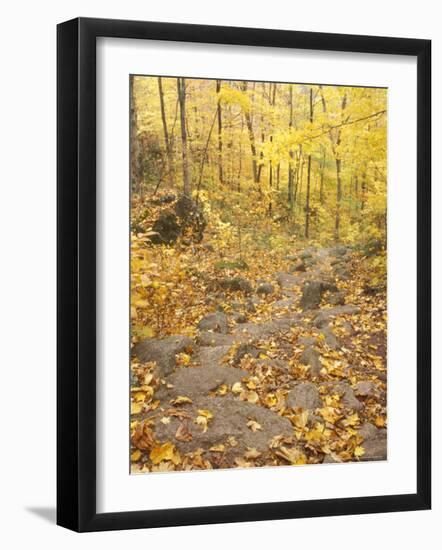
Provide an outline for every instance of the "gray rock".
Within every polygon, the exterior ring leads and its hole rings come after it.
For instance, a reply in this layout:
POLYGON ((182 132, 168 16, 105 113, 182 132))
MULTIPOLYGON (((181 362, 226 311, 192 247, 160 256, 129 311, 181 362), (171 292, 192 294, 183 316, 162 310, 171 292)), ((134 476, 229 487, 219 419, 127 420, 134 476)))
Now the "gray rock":
POLYGON ((287 396, 287 405, 294 408, 299 407, 311 410, 322 407, 322 401, 317 388, 314 384, 307 382, 296 385, 293 390, 291 390, 287 396))
POLYGON ((267 451, 270 440, 277 435, 292 436, 293 429, 289 420, 266 408, 228 396, 223 397, 211 397, 199 398, 190 405, 182 407, 189 413, 190 419, 186 421, 188 429, 192 436, 192 441, 179 441, 174 437, 181 421, 174 417, 170 417, 170 424, 164 424, 157 420, 155 427, 155 438, 161 442, 173 442, 180 451, 184 453, 200 449, 207 451, 214 445, 224 444, 227 452, 237 456, 242 456, 246 447, 255 448, 259 451, 267 451), (195 421, 199 409, 209 410, 213 415, 205 432, 195 421), (261 429, 253 432, 246 424, 251 418, 260 424, 261 429), (234 438, 236 445, 232 447, 229 443, 229 438, 234 438))
POLYGON ((349 384, 345 382, 339 382, 331 385, 332 392, 340 395, 342 404, 346 407, 350 409, 358 411, 362 409, 363 405, 356 397, 353 390, 349 384))
POLYGON ((179 335, 175 335, 160 339, 153 338, 141 341, 134 346, 133 351, 134 355, 142 362, 147 362, 152 361, 156 362, 157 372, 160 377, 168 376, 175 369, 175 355, 185 351, 193 347, 194 343, 189 337, 179 335))
POLYGON ((232 316, 234 320, 237 324, 242 324, 247 322, 247 316, 243 313, 239 312, 235 312, 232 316))
POLYGON ((131 369, 130 372, 130 385, 134 387, 137 387, 139 384, 138 378, 137 377, 131 369))
POLYGON ((326 344, 330 349, 335 350, 339 348, 339 343, 333 331, 328 327, 323 327, 321 330, 322 335, 324 336, 324 340, 326 344))
POLYGON ((356 314, 360 312, 360 308, 350 304, 341 306, 336 306, 329 309, 323 310, 314 318, 313 323, 318 329, 328 324, 331 318, 347 315, 352 315, 356 314))
POLYGON ((318 308, 321 302, 323 292, 324 292, 322 284, 320 281, 309 281, 304 285, 301 300, 301 306, 304 311, 310 309, 314 309, 318 308))
POLYGON ((242 277, 235 277, 231 278, 226 278, 219 280, 219 284, 223 289, 231 291, 240 291, 246 294, 250 294, 252 291, 252 286, 250 282, 246 279, 242 277))
POLYGON ((290 268, 290 271, 295 272, 305 272, 306 270, 306 266, 304 262, 302 261, 300 261, 298 262, 290 268))
POLYGON ((275 290, 273 285, 269 283, 263 283, 259 285, 256 291, 257 294, 261 294, 268 295, 274 293, 274 289, 275 290))
POLYGON ((358 429, 358 434, 366 440, 366 439, 370 439, 377 436, 379 431, 377 427, 374 425, 370 423, 366 422, 358 429))
POLYGON ((375 384, 371 381, 360 381, 356 384, 355 389, 355 395, 363 397, 371 397, 375 395, 376 393, 376 388, 375 384))
POLYGON ((327 463, 331 464, 332 463, 341 463, 341 461, 337 459, 330 455, 325 455, 324 459, 323 460, 323 464, 327 464, 327 463))
POLYGON ((341 291, 340 292, 336 292, 330 295, 329 300, 328 300, 330 304, 335 305, 344 305, 345 303, 345 292, 341 291))
POLYGON ((216 389, 223 384, 230 386, 249 375, 247 371, 227 366, 214 364, 214 365, 207 364, 200 367, 182 367, 178 369, 166 379, 167 383, 173 385, 173 388, 162 387, 156 392, 156 396, 161 402, 168 401, 178 396, 185 396, 194 399, 205 396, 216 389))
POLYGON ((326 311, 321 311, 313 320, 313 325, 318 328, 320 328, 327 327, 329 322, 330 317, 326 311))
POLYGON ((295 301, 291 297, 286 299, 275 301, 272 305, 273 309, 289 309, 294 305, 295 301))
POLYGON ((317 259, 313 257, 309 258, 304 259, 304 265, 306 268, 310 268, 317 264, 317 259))
POLYGON ((215 347, 232 345, 236 341, 240 341, 241 337, 238 335, 234 336, 230 334, 225 334, 217 333, 209 331, 201 331, 196 338, 197 343, 201 346, 210 346, 215 347))
POLYGON ((232 330, 232 334, 237 341, 245 341, 256 340, 266 338, 276 333, 288 331, 292 326, 296 326, 300 321, 302 317, 298 314, 293 314, 289 317, 285 317, 261 323, 248 322, 236 327, 232 330))
POLYGON ((348 280, 348 279, 350 275, 349 269, 345 266, 344 265, 340 265, 335 268, 335 275, 340 279, 344 280, 348 280))
POLYGON ((228 333, 228 320, 226 315, 222 312, 218 312, 207 315, 200 320, 197 327, 200 331, 209 331, 218 332, 224 334, 228 333))
POLYGON ((365 453, 360 459, 362 461, 381 461, 387 459, 387 436, 386 432, 380 430, 378 434, 374 437, 369 438, 362 443, 365 453))
POLYGON ((300 258, 303 260, 311 258, 316 251, 317 250, 313 247, 309 247, 300 252, 299 257, 300 258))
POLYGON ((236 364, 240 362, 244 356, 249 355, 250 357, 257 358, 260 352, 259 348, 254 345, 250 343, 244 343, 239 345, 237 349, 233 358, 233 362, 236 364))
POLYGON ((297 344, 299 345, 306 346, 314 346, 317 342, 317 338, 313 337, 302 337, 297 340, 297 344))
POLYGON ((299 284, 300 281, 298 277, 293 275, 289 273, 281 272, 280 272, 276 274, 276 278, 278 283, 282 289, 285 289, 293 287, 295 285, 299 284))
POLYGON ((250 313, 254 313, 256 312, 256 308, 254 303, 249 301, 248 303, 247 301, 245 308, 246 306, 246 311, 250 313))
POLYGON ((348 321, 344 321, 341 326, 346 331, 347 335, 349 335, 353 334, 353 329, 352 325, 348 321))
POLYGON ((319 376, 322 366, 320 360, 320 355, 318 351, 313 347, 307 347, 303 352, 300 357, 300 362, 305 365, 310 365, 310 372, 313 377, 319 376))
POLYGON ((176 241, 180 235, 182 230, 181 226, 179 225, 177 217, 174 212, 167 210, 161 212, 158 219, 154 223, 152 229, 152 234, 150 238, 151 242, 155 244, 170 244, 176 241))
POLYGON ((202 366, 211 365, 221 365, 223 362, 224 357, 225 357, 230 349, 230 345, 223 345, 215 347, 208 346, 199 348, 197 352, 192 357, 193 362, 202 366))
POLYGON ((347 247, 343 246, 344 245, 339 245, 330 251, 331 254, 337 257, 345 256, 346 255, 348 250, 347 247))
POLYGON ((303 310, 316 309, 318 308, 321 302, 323 294, 327 291, 334 292, 338 289, 333 282, 326 279, 321 279, 323 280, 307 281, 304 286, 301 301, 301 306, 303 310))
POLYGON ((333 266, 341 265, 343 261, 343 258, 335 258, 330 261, 330 265, 333 266))
POLYGON ((268 367, 278 372, 283 373, 289 373, 291 369, 288 363, 280 359, 260 359, 256 361, 256 365, 260 367, 268 367))

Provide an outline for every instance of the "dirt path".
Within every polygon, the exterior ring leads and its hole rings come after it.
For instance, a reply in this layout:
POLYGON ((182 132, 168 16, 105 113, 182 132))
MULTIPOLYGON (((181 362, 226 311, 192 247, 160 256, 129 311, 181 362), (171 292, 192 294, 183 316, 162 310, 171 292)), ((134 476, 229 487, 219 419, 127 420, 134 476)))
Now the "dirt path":
POLYGON ((218 281, 225 306, 200 319, 196 339, 178 335, 141 341, 134 346, 133 353, 138 361, 132 369, 132 472, 138 472, 278 465, 387 459, 386 408, 386 364, 385 297, 367 296, 357 282, 357 266, 353 252, 343 246, 330 249, 308 249, 292 258, 290 271, 278 272, 253 288, 249 281, 238 276, 218 281))

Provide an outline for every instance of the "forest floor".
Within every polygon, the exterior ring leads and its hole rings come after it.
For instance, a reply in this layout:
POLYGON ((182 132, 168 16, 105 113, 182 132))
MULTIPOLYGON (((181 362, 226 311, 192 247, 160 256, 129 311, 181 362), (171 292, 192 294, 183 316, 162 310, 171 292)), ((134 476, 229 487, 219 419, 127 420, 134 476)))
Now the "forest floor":
POLYGON ((151 247, 142 232, 132 240, 132 315, 133 327, 131 377, 131 472, 139 472, 332 463, 387 459, 386 291, 373 284, 359 253, 347 246, 294 248, 290 253, 249 254, 246 262, 228 262, 220 258, 218 249, 208 242, 181 248, 151 247))

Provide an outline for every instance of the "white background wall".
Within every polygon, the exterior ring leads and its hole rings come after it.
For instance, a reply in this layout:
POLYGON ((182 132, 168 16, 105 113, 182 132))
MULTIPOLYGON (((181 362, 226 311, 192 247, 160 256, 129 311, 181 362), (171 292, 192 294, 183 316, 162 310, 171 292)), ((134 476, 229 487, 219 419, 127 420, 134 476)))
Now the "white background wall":
POLYGON ((246 547, 255 549, 278 547, 316 548, 351 547, 359 549, 414 548, 441 538, 439 524, 442 519, 441 472, 441 353, 437 342, 441 332, 440 310, 442 306, 440 286, 434 283, 434 357, 433 362, 434 428, 433 511, 395 514, 300 520, 77 535, 55 526, 55 210, 55 24, 79 16, 183 22, 330 32, 431 38, 433 42, 433 181, 434 243, 433 247, 434 281, 441 280, 440 214, 441 200, 441 141, 442 49, 440 2, 430 0, 391 2, 376 0, 357 2, 353 0, 316 0, 312 2, 245 0, 226 0, 222 2, 166 0, 161 2, 100 0, 28 1, 9 2, 3 6, 1 31, 0 142, 0 240, 1 244, 0 295, 1 328, 0 361, 0 541, 5 548, 25 548, 29 546, 70 549, 81 545, 84 550, 102 545, 110 549, 130 546, 134 548, 205 548, 246 547))

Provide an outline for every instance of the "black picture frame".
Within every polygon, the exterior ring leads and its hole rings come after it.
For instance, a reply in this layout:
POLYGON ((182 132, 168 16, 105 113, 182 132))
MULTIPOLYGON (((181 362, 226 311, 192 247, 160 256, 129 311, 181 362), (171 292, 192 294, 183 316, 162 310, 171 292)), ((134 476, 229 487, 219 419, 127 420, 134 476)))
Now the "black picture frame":
POLYGON ((431 158, 431 40, 330 34, 292 31, 82 18, 58 24, 57 131, 58 228, 57 301, 58 328, 57 347, 57 524, 79 532, 249 521, 417 510, 429 509, 431 505, 431 340, 430 286, 431 280, 430 238, 431 192, 430 168, 431 158), (96 276, 96 37, 108 37, 202 43, 293 48, 330 51, 405 55, 417 58, 417 330, 417 473, 417 493, 366 497, 234 505, 108 513, 96 512, 96 276))

